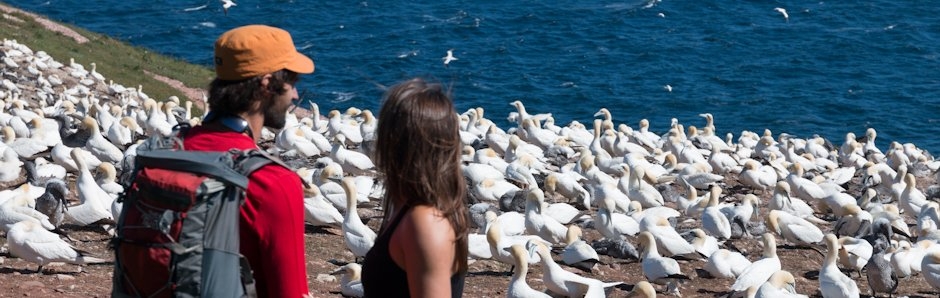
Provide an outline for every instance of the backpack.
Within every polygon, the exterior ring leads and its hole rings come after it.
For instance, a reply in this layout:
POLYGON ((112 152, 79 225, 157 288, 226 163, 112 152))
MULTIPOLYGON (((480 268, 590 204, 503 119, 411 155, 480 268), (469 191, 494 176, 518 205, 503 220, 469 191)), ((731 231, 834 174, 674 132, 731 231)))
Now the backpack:
POLYGON ((124 204, 117 223, 117 232, 111 243, 115 257, 113 277, 112 297, 256 297, 253 275, 246 258, 239 253, 239 226, 240 206, 244 203, 249 174, 272 162, 283 164, 258 149, 244 150, 233 149, 227 152, 197 151, 183 150, 182 139, 189 125, 179 128, 175 135, 167 138, 153 137, 138 146, 137 155, 124 163, 127 175, 123 177, 126 191, 118 198, 124 204))

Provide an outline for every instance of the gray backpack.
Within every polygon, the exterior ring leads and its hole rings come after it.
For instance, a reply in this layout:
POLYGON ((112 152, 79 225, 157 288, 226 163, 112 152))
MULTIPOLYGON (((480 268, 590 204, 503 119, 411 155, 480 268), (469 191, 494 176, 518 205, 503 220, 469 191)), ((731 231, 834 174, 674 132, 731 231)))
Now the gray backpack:
POLYGON ((115 256, 112 297, 256 297, 251 269, 246 259, 239 252, 239 222, 240 206, 244 203, 249 174, 265 165, 279 161, 259 150, 234 150, 227 152, 195 151, 182 150, 182 137, 186 132, 186 126, 173 138, 152 138, 138 147, 136 158, 124 162, 127 176, 123 177, 126 189, 119 199, 124 203, 117 225, 117 235, 112 241, 115 256))

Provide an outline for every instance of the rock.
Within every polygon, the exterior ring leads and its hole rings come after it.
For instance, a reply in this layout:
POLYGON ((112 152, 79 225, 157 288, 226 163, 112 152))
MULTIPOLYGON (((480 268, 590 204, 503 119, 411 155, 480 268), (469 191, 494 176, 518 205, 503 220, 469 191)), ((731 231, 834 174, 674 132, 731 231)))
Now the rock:
POLYGON ((29 288, 40 288, 44 286, 45 285, 41 282, 37 281, 28 281, 20 283, 18 287, 22 289, 29 288))
POLYGON ((326 274, 318 274, 316 278, 317 281, 320 282, 330 282, 328 283, 336 282, 336 277, 332 275, 326 274))
POLYGON ((55 278, 59 280, 64 280, 68 281, 71 280, 75 280, 75 277, 70 275, 62 274, 56 274, 55 278))

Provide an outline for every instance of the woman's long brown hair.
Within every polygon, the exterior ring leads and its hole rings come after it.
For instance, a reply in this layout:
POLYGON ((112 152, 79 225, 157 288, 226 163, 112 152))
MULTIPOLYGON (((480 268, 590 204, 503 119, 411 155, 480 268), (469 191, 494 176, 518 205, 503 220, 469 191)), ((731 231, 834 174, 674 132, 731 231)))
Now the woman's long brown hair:
POLYGON ((392 213, 417 205, 425 205, 437 208, 450 223, 456 235, 454 267, 460 272, 466 272, 468 252, 467 233, 468 227, 466 195, 467 187, 461 171, 461 143, 458 130, 459 120, 449 95, 439 83, 430 83, 419 77, 395 85, 386 92, 383 105, 378 118, 376 146, 374 160, 377 167, 384 176, 386 192, 382 232, 392 213))

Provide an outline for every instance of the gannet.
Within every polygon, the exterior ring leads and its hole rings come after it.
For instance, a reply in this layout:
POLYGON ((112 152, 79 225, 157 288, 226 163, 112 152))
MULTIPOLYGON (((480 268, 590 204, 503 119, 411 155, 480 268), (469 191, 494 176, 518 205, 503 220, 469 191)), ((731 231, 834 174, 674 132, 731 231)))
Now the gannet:
POLYGON ((361 279, 361 265, 354 263, 349 263, 338 268, 331 273, 333 275, 341 275, 341 280, 340 282, 342 295, 348 297, 364 297, 364 291, 361 279))
POLYGON ((657 296, 655 289, 649 282, 645 281, 638 281, 633 287, 626 297, 652 298, 658 297, 657 296))
POLYGON ((778 181, 775 187, 774 192, 768 205, 769 210, 780 210, 815 223, 825 223, 827 222, 816 217, 812 208, 805 201, 790 196, 790 185, 784 181, 778 181))
MULTIPOLYGON (((544 242, 540 237, 532 235, 521 235, 513 236, 507 235, 503 232, 502 223, 497 219, 490 220, 491 216, 488 216, 488 225, 486 228, 486 239, 489 246, 490 252, 493 259, 502 263, 512 265, 516 262, 508 249, 515 244, 524 245, 530 240, 535 239, 544 242)), ((541 259, 536 255, 534 256, 529 256, 528 261, 531 264, 538 263, 541 259)), ((487 212, 488 215, 492 212, 487 212)), ((552 245, 546 242, 547 245, 552 245)))
POLYGON ((509 298, 547 298, 552 297, 543 292, 532 289, 526 282, 526 277, 528 269, 528 253, 522 245, 518 244, 514 244, 510 248, 514 263, 514 268, 512 277, 510 281, 506 295, 509 298))
POLYGON ((838 263, 842 265, 842 268, 852 270, 859 272, 859 276, 861 276, 861 269, 865 267, 873 253, 873 246, 869 242, 865 240, 847 236, 838 238, 839 245, 838 252, 838 263))
POLYGON ((859 297, 859 289, 854 281, 839 270, 836 265, 838 251, 840 247, 839 241, 834 234, 827 234, 824 238, 828 249, 823 266, 819 272, 820 291, 824 297, 859 297))
POLYGON ((703 268, 703 269, 716 278, 736 278, 752 263, 744 256, 738 252, 733 252, 726 249, 720 249, 709 256, 703 268))
POLYGON ((224 13, 226 16, 229 9, 234 6, 238 6, 231 0, 221 0, 222 5, 224 13))
POLYGON ((808 221, 802 218, 795 216, 783 211, 775 210, 771 210, 766 217, 766 221, 768 228, 782 237, 787 241, 795 245, 812 247, 823 240, 823 233, 819 228, 808 221))
POLYGON ((453 56, 453 49, 448 49, 446 52, 446 56, 442 58, 444 66, 447 67, 451 61, 459 60, 457 57, 453 56))
POLYGON ((29 262, 38 264, 37 273, 42 271, 43 266, 52 262, 64 262, 81 265, 85 264, 102 263, 106 262, 105 260, 84 255, 76 250, 57 235, 40 227, 37 222, 31 221, 23 221, 14 224, 7 234, 7 243, 11 254, 24 260, 29 262))
POLYGON ((640 232, 647 231, 653 235, 656 242, 656 247, 661 255, 666 256, 681 256, 692 259, 701 259, 706 258, 698 253, 693 245, 689 243, 683 238, 676 231, 669 223, 667 219, 656 215, 652 215, 644 218, 640 223, 640 232))
POLYGON ((563 242, 567 233, 567 228, 552 217, 546 216, 543 212, 544 192, 538 188, 527 190, 525 209, 525 224, 527 233, 539 236, 543 239, 551 243, 555 244, 563 242))
POLYGON ((589 272, 593 269, 594 265, 598 263, 599 261, 598 253, 589 245, 581 239, 582 231, 577 225, 570 225, 566 234, 565 243, 567 244, 560 254, 562 262, 567 265, 589 272))
POLYGON ((759 189, 765 192, 769 189, 773 188, 778 178, 775 171, 768 166, 761 166, 757 161, 749 159, 744 164, 744 170, 739 175, 739 179, 741 183, 750 187, 756 190, 759 189))
POLYGON ((40 197, 36 198, 35 209, 48 217, 49 221, 54 227, 58 227, 63 221, 65 214, 65 209, 68 203, 67 198, 69 192, 67 183, 61 179, 53 178, 45 183, 45 191, 40 197))
POLYGON ((364 257, 373 246, 377 235, 367 225, 363 224, 357 212, 357 194, 353 178, 344 178, 341 184, 346 193, 347 201, 347 205, 346 216, 343 221, 342 228, 347 248, 351 251, 356 258, 364 257))
POLYGON ((718 206, 718 198, 714 196, 710 196, 707 206, 703 211, 701 219, 702 229, 710 235, 722 240, 729 239, 731 235, 731 227, 729 218, 722 214, 718 206))
POLYGON ((760 285, 767 281, 773 273, 781 269, 780 261, 776 253, 776 242, 773 235, 769 233, 765 233, 762 237, 763 251, 763 258, 754 262, 743 271, 737 278, 730 290, 737 292, 745 291, 747 288, 760 285))
POLYGON ((72 150, 71 155, 77 166, 79 173, 76 183, 76 188, 80 202, 79 205, 68 206, 66 214, 66 220, 81 226, 85 226, 103 219, 109 219, 113 220, 113 216, 110 211, 113 198, 99 186, 92 176, 81 156, 81 151, 77 148, 72 150))
POLYGON ((768 281, 764 283, 758 289, 754 296, 756 298, 799 298, 808 297, 808 296, 796 293, 795 287, 795 278, 789 271, 781 270, 772 274, 768 281))
POLYGON ((565 172, 551 172, 545 179, 544 185, 545 187, 545 191, 550 194, 557 193, 570 200, 574 200, 579 203, 585 208, 589 208, 591 205, 591 197, 590 192, 583 187, 582 183, 588 179, 574 171, 569 171, 565 172))
POLYGON ((921 265, 923 275, 928 284, 935 289, 940 289, 940 251, 934 250, 924 256, 921 265))
POLYGON ((336 135, 337 142, 334 143, 329 156, 342 166, 344 172, 354 175, 370 174, 374 172, 375 166, 371 159, 363 153, 346 149, 345 142, 346 138, 343 134, 336 135))
POLYGON ((305 221, 315 226, 332 226, 342 228, 342 224, 344 221, 342 214, 328 201, 322 196, 318 187, 311 183, 309 186, 304 188, 304 199, 305 221))
MULTIPOLYGON (((885 254, 889 245, 887 237, 877 237, 872 244, 873 249, 873 253, 865 267, 868 283, 871 295, 875 296, 879 293, 887 293, 891 295, 897 291, 898 283, 898 277, 894 272, 885 254)), ((926 268, 922 263, 922 269, 926 268)))
POLYGON ((652 283, 671 286, 678 279, 689 279, 689 277, 683 274, 676 260, 660 256, 657 250, 656 242, 653 235, 648 232, 641 232, 638 237, 639 245, 643 248, 642 259, 642 269, 644 274, 648 281, 652 283))
POLYGON ((613 212, 616 208, 615 204, 611 198, 604 198, 598 205, 597 213, 595 215, 595 227, 601 235, 608 239, 615 240, 622 239, 624 234, 633 236, 640 232, 639 223, 631 217, 621 213, 613 212))
POLYGON ((565 270, 561 267, 553 260, 547 247, 541 242, 531 240, 525 244, 531 256, 536 254, 540 257, 543 270, 542 279, 548 289, 555 293, 573 297, 604 297, 603 289, 621 284, 623 282, 616 282, 606 283, 595 279, 587 278, 565 270), (589 293, 593 295, 585 295, 589 293))
POLYGON ((645 176, 645 169, 641 166, 631 169, 625 163, 623 166, 624 172, 629 172, 628 183, 627 188, 625 192, 630 200, 639 203, 644 208, 659 207, 664 205, 664 199, 661 193, 653 186, 647 183, 641 178, 645 176))

